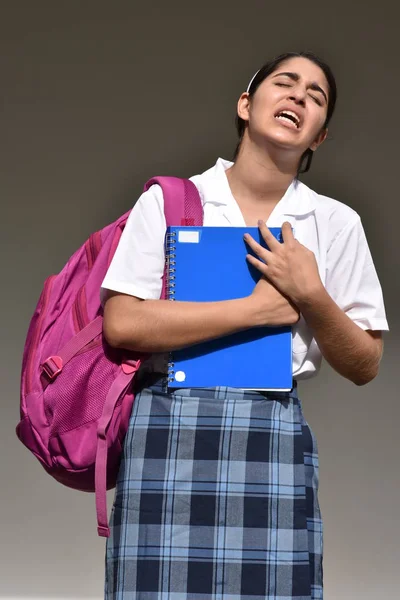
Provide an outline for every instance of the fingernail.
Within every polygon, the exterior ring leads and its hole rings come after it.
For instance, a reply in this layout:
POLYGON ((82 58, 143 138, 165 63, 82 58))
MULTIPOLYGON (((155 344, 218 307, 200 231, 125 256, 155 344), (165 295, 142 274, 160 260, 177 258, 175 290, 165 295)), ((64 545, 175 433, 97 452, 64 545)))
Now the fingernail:
POLYGON ((258 226, 260 226, 264 224, 264 221, 260 219, 258 221, 258 226))

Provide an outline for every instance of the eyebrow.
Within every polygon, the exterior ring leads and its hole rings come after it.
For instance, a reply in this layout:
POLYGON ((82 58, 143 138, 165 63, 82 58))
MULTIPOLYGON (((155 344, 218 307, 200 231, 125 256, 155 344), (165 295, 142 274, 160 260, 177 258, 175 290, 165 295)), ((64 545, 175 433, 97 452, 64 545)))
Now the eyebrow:
MULTIPOLYGON (((274 74, 274 78, 277 77, 282 76, 286 76, 293 80, 294 81, 298 82, 300 79, 300 75, 296 73, 290 72, 282 72, 275 75, 274 74)), ((326 94, 325 91, 316 83, 314 82, 310 84, 309 88, 315 91, 316 91, 320 92, 324 97, 327 104, 328 103, 328 99, 326 94)))

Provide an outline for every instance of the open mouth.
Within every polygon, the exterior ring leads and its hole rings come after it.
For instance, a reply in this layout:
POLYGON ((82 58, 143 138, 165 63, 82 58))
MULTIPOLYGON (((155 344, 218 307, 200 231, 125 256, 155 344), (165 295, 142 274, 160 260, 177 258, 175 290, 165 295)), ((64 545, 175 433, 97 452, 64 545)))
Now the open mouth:
POLYGON ((278 112, 275 116, 276 119, 280 120, 295 126, 298 130, 300 126, 300 120, 299 116, 295 113, 291 111, 285 110, 278 112))

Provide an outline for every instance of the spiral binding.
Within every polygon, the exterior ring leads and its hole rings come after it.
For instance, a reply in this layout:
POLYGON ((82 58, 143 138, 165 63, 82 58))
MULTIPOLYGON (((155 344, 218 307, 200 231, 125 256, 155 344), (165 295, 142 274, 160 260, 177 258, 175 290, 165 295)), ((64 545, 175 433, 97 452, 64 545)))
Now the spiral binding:
MULTIPOLYGON (((166 235, 166 297, 173 302, 175 299, 175 277, 176 253, 175 255, 176 247, 176 232, 171 232, 166 235)), ((172 353, 169 354, 168 369, 168 382, 173 382, 175 378, 174 379, 175 369, 174 371, 175 364, 172 358, 172 353)))
POLYGON ((174 296, 175 294, 175 277, 176 253, 175 255, 176 247, 176 232, 171 232, 166 235, 166 295, 169 300, 175 300, 174 296))

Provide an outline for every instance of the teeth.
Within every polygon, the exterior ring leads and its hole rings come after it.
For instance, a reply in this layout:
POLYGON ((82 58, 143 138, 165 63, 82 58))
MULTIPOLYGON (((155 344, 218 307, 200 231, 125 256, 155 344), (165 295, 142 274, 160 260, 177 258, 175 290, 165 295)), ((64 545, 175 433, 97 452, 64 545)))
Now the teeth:
POLYGON ((298 124, 294 123, 293 120, 289 119, 289 118, 282 115, 280 115, 276 117, 277 119, 286 121, 287 122, 296 127, 298 127, 298 124))
MULTIPOLYGON (((283 110, 285 111, 281 111, 277 116, 277 118, 286 118, 285 115, 287 115, 292 116, 295 120, 296 123, 295 123, 298 128, 300 120, 298 116, 294 112, 287 110, 283 110)), ((294 122, 290 119, 285 119, 291 122, 294 122)))

